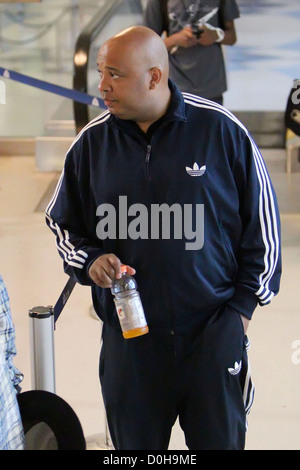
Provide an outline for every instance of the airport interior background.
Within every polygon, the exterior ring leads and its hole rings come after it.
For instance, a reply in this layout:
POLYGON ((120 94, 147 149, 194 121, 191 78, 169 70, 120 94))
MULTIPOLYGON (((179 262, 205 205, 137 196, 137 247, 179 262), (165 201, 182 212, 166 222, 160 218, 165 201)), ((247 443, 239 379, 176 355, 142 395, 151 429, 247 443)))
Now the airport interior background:
MULTIPOLYGON (((17 356, 14 363, 24 374, 23 391, 32 389, 32 355, 29 310, 35 307, 55 304, 67 280, 51 234, 44 221, 44 211, 58 180, 66 150, 76 134, 78 121, 92 118, 101 112, 97 106, 73 103, 72 99, 14 79, 10 71, 67 89, 77 89, 97 97, 96 53, 103 41, 124 28, 142 22, 142 9, 145 2, 126 0, 43 0, 21 3, 0 1, 0 67, 7 71, 1 78, 0 131, 0 270, 8 290, 16 333, 17 356), (80 37, 86 48, 78 49, 80 37)), ((241 16, 235 22, 238 39, 234 47, 224 47, 228 84, 224 105, 244 122, 256 140, 265 159, 277 193, 281 215, 282 233, 283 273, 280 293, 269 306, 257 308, 248 331, 251 342, 250 357, 253 379, 256 389, 254 403, 249 416, 246 450, 300 449, 300 313, 298 295, 300 275, 300 165, 296 151, 293 155, 292 171, 287 171, 284 114, 289 93, 295 79, 300 79, 300 0, 238 0, 241 16)), ((98 361, 100 348, 101 324, 92 313, 90 288, 76 285, 57 322, 54 334, 55 354, 55 392, 70 404, 80 420, 89 450, 103 449, 109 442, 98 376, 98 361)), ((180 425, 175 423, 169 449, 180 450, 186 449, 180 425)))

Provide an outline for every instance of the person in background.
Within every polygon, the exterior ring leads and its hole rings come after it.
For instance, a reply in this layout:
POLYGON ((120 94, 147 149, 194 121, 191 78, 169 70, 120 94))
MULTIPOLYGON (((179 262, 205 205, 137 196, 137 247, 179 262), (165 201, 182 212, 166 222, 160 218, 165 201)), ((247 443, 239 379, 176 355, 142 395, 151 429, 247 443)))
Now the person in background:
POLYGON ((164 40, 170 55, 170 78, 174 80, 181 91, 191 93, 209 99, 223 105, 223 94, 227 88, 226 73, 222 45, 233 46, 237 41, 234 20, 239 17, 239 10, 235 0, 148 0, 144 13, 144 24, 160 35, 166 33, 164 40))
POLYGON ((9 299, 6 287, 2 277, 0 274, 0 450, 24 450, 24 435, 21 418, 16 395, 21 391, 20 384, 23 379, 23 374, 13 365, 13 359, 16 354, 15 339, 15 330, 11 315, 9 299))

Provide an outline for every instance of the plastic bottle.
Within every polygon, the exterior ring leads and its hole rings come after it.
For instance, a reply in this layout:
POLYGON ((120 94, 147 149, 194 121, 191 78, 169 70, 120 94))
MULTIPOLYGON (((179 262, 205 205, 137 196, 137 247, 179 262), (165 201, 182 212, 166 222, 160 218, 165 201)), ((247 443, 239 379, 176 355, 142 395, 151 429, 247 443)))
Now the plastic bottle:
POLYGON ((137 284, 134 278, 127 274, 127 265, 121 265, 122 277, 119 279, 115 279, 112 284, 111 291, 114 296, 114 300, 117 312, 124 338, 132 338, 146 334, 149 330, 145 316, 140 296, 137 290, 137 284))

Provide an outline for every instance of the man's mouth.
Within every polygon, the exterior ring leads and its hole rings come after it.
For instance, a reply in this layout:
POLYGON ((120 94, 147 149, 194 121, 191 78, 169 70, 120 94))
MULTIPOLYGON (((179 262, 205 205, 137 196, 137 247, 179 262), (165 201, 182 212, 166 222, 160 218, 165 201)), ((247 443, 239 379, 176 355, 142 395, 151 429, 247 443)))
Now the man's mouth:
POLYGON ((104 104, 108 107, 110 107, 114 104, 116 100, 105 98, 104 100, 104 104))

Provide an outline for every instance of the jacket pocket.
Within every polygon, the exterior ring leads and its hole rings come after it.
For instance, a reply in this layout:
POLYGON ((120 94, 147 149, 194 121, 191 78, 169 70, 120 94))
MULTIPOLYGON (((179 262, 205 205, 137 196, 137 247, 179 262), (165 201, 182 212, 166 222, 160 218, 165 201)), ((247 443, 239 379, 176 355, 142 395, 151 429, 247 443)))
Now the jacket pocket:
POLYGON ((228 271, 231 276, 235 275, 237 271, 238 266, 229 238, 222 224, 222 222, 219 223, 219 224, 222 242, 224 247, 224 249, 228 263, 228 271))

